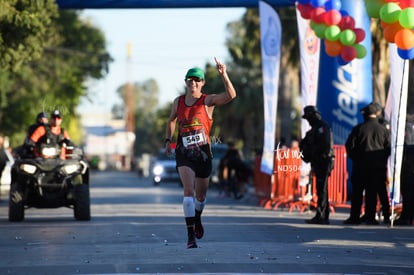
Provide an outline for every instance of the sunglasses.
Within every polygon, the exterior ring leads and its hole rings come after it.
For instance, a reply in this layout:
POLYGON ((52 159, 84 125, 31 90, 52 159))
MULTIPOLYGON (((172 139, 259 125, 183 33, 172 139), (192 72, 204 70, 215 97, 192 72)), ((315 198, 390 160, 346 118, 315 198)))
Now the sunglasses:
POLYGON ((188 77, 187 76, 186 81, 190 81, 201 82, 203 79, 196 77, 188 77))

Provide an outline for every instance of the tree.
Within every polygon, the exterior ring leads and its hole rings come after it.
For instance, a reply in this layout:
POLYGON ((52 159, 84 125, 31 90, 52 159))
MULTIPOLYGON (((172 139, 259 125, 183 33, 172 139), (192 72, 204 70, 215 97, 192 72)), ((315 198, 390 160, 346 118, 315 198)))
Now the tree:
POLYGON ((43 1, 19 0, 2 0, 0 3, 0 68, 3 70, 16 72, 21 67, 23 63, 41 58, 44 49, 44 45, 54 36, 53 21, 58 15, 58 8, 55 2, 51 0, 43 1))
MULTIPOLYGON (((159 146, 159 135, 154 135, 160 131, 154 131, 154 124, 156 120, 156 108, 158 104, 159 93, 159 89, 158 85, 154 79, 150 79, 140 83, 135 83, 132 85, 133 101, 135 120, 135 129, 136 141, 134 147, 134 151, 137 156, 143 153, 157 153, 159 146)), ((124 102, 123 108, 124 112, 124 117, 126 117, 126 109, 128 105, 127 98, 127 92, 128 84, 125 84, 117 89, 117 92, 124 102)), ((118 108, 113 109, 118 111, 118 108)))
MULTIPOLYGON (((217 108, 215 116, 215 127, 212 132, 216 135, 220 135, 222 140, 231 139, 240 139, 244 141, 245 152, 263 148, 263 97, 260 38, 260 21, 258 9, 248 9, 241 20, 229 23, 228 27, 229 37, 225 41, 232 59, 228 64, 228 70, 238 95, 236 99, 225 108, 217 108)), ((293 126, 291 115, 295 99, 298 95, 299 90, 298 69, 299 51, 298 47, 295 8, 285 8, 278 10, 282 23, 283 31, 282 36, 282 51, 281 70, 279 86, 279 92, 277 132, 278 138, 285 136, 289 138, 298 131, 293 126)), ((206 69, 207 73, 205 90, 215 92, 223 90, 222 84, 217 78, 213 65, 207 64, 206 69)), ((295 116, 296 122, 299 125, 300 116, 295 116)))
POLYGON ((371 26, 372 40, 372 72, 373 100, 383 106, 385 105, 386 98, 387 94, 387 90, 389 85, 390 73, 389 69, 390 65, 388 51, 388 43, 384 38, 382 29, 380 26, 380 20, 372 20, 371 26))
POLYGON ((1 33, 3 41, 15 41, 14 43, 2 44, 1 52, 13 52, 13 47, 20 45, 34 56, 30 58, 25 58, 28 54, 22 53, 14 59, 3 58, 3 62, 10 60, 8 67, 0 70, 0 127, 7 135, 11 136, 12 146, 19 145, 23 141, 27 126, 34 122, 36 114, 41 111, 50 112, 54 109, 60 109, 64 116, 63 126, 68 130, 73 140, 80 143, 81 135, 78 119, 75 115, 75 109, 82 96, 87 96, 84 84, 86 80, 90 78, 99 79, 105 75, 111 58, 105 49, 105 38, 102 31, 79 19, 79 12, 73 11, 61 11, 57 14, 57 7, 50 1, 9 1, 7 6, 10 13, 14 13, 12 19, 6 20, 4 14, 0 19, 4 23, 0 25, 5 31, 1 33), (34 30, 19 29, 20 37, 11 31, 20 26, 15 22, 20 22, 16 18, 28 12, 27 18, 36 17, 42 15, 46 18, 50 18, 51 22, 44 23, 43 36, 31 36, 34 30), (32 5, 38 9, 33 11, 32 5), (38 4, 44 2, 46 6, 38 4))
MULTIPOLYGON (((263 100, 261 68, 260 37, 260 22, 257 9, 247 9, 241 20, 229 23, 227 28, 229 35, 226 41, 230 56, 232 60, 227 62, 228 71, 237 92, 237 98, 224 108, 218 108, 215 112, 215 127, 211 132, 223 141, 231 139, 244 141, 244 146, 246 151, 251 151, 262 147, 263 141, 263 100)), ((214 81, 208 80, 204 90, 208 91, 221 92, 224 88, 220 78, 219 79, 214 65, 206 66, 207 76, 214 73, 214 81)))

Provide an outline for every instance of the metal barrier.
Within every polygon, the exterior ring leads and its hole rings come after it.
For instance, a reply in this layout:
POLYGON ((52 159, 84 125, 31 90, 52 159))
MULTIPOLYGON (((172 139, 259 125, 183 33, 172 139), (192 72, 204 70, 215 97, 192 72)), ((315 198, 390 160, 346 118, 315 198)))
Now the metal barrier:
MULTIPOLYGON (((299 182, 300 180, 301 159, 298 149, 284 148, 286 149, 278 149, 275 153, 274 171, 272 175, 263 174, 260 169, 261 156, 256 156, 255 163, 254 179, 255 193, 259 201, 259 205, 267 209, 289 208, 289 212, 295 209, 302 212, 311 207, 316 207, 317 196, 316 194, 315 179, 312 180, 312 196, 308 198, 307 190, 308 186, 300 186, 299 182)), ((348 177, 347 170, 347 157, 344 145, 335 145, 335 162, 334 167, 328 180, 328 194, 332 212, 334 212, 334 208, 339 207, 350 208, 350 204, 347 201, 347 181, 348 177)))
POLYGON ((261 172, 260 170, 261 156, 257 155, 255 159, 254 172, 254 180, 255 194, 259 201, 259 205, 264 207, 271 199, 271 183, 272 177, 269 175, 261 172))

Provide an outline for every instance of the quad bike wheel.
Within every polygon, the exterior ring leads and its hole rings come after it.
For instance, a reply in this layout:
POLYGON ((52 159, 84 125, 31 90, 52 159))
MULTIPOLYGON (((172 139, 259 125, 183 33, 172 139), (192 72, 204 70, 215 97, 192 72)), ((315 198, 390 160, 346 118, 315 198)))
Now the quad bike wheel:
POLYGON ((8 215, 9 217, 9 221, 14 222, 19 222, 24 220, 24 193, 20 185, 16 182, 12 182, 10 186, 9 201, 9 211, 8 215))
POLYGON ((90 205, 90 198, 89 185, 85 183, 82 182, 82 178, 80 175, 76 177, 75 181, 76 181, 74 189, 75 191, 74 216, 76 220, 85 221, 87 221, 91 219, 90 205))

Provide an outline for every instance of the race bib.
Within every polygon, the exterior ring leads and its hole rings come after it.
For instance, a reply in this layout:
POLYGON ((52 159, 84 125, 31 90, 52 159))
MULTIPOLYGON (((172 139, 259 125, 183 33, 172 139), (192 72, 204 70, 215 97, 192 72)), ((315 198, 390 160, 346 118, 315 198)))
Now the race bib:
POLYGON ((187 133, 182 136, 182 142, 184 147, 187 148, 197 147, 203 145, 207 144, 208 142, 203 129, 196 131, 187 133))

